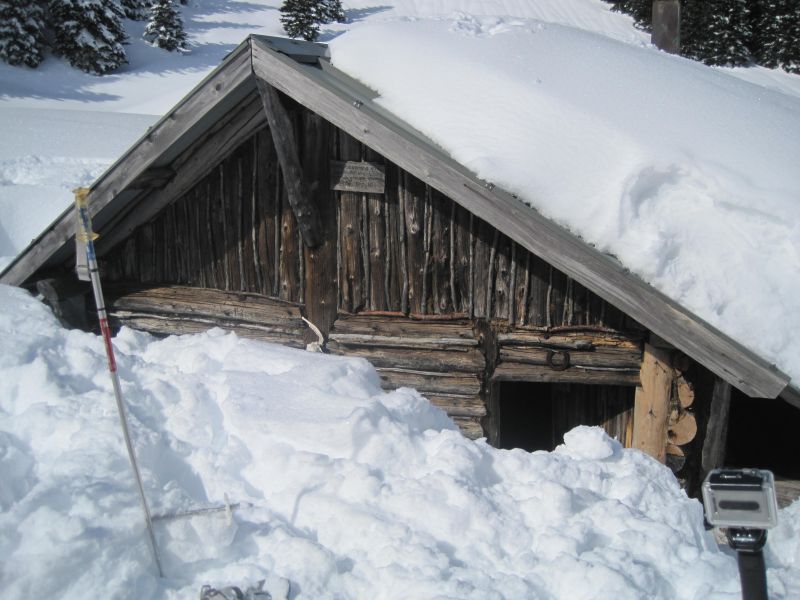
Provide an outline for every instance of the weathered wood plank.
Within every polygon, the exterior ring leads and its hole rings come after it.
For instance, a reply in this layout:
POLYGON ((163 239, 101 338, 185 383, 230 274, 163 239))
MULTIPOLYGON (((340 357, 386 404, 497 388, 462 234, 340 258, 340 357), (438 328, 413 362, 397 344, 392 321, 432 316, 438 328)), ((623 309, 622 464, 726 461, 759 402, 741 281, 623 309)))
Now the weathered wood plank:
POLYGON ((234 323, 227 323, 221 320, 201 319, 195 319, 149 315, 128 314, 123 311, 118 312, 114 311, 108 313, 112 326, 125 325, 132 328, 155 334, 168 335, 177 335, 201 333, 215 327, 221 328, 246 338, 277 343, 297 348, 304 348, 303 330, 299 330, 295 333, 283 329, 252 324, 234 323))
POLYGON ((282 188, 283 193, 282 204, 282 212, 280 222, 279 291, 278 295, 281 299, 289 301, 297 301, 299 294, 298 280, 299 276, 299 264, 301 257, 297 254, 299 250, 297 224, 294 213, 286 197, 286 188, 282 188))
MULTIPOLYGON (((341 271, 339 276, 341 299, 341 308, 354 313, 364 307, 366 302, 363 280, 364 267, 362 263, 362 255, 361 246, 365 243, 362 239, 361 220, 361 200, 360 195, 348 192, 338 192, 340 239, 340 254, 339 260, 341 271)), ((339 137, 339 156, 344 160, 360 158, 360 144, 352 137, 343 133, 339 137)))
POLYGON ((149 223, 142 226, 138 233, 136 247, 138 254, 138 258, 140 278, 141 282, 155 282, 154 254, 152 225, 149 223))
POLYGON ((204 191, 203 200, 203 208, 205 215, 205 226, 207 238, 204 247, 208 247, 208 252, 205 265, 207 269, 207 277, 208 287, 220 288, 224 285, 224 280, 221 274, 220 256, 221 252, 220 248, 221 244, 220 239, 217 235, 218 213, 218 208, 214 200, 212 182, 211 176, 205 178, 205 184, 200 188, 204 191))
POLYGON ((217 172, 218 177, 217 182, 217 214, 221 227, 221 243, 219 260, 223 277, 224 290, 232 290, 231 246, 231 240, 230 223, 231 217, 229 207, 229 199, 227 187, 228 179, 225 175, 225 164, 224 162, 219 165, 217 172))
POLYGON ((489 279, 489 269, 492 245, 495 229, 483 221, 475 222, 474 249, 472 255, 472 288, 471 292, 472 298, 472 314, 477 318, 489 318, 487 311, 487 283, 489 279))
POLYGON ((592 385, 610 385, 633 386, 639 384, 639 372, 635 370, 613 370, 609 369, 597 370, 588 370, 580 367, 572 366, 565 370, 555 370, 548 366, 517 363, 502 363, 496 367, 492 376, 493 381, 508 381, 574 383, 592 385))
POLYGON ((404 173, 405 205, 405 226, 407 242, 406 246, 407 254, 409 311, 413 314, 423 314, 423 294, 425 243, 425 187, 419 180, 404 173))
POLYGON ((385 220, 384 224, 385 234, 384 248, 386 248, 385 264, 386 276, 385 283, 386 305, 388 311, 402 311, 404 307, 403 302, 403 280, 402 264, 405 255, 403 242, 400 237, 402 232, 401 223, 404 219, 401 216, 398 194, 398 179, 399 171, 395 165, 387 165, 387 180, 386 193, 384 197, 384 208, 385 220))
POLYGON ((332 190, 339 191, 373 194, 384 194, 386 190, 386 177, 385 166, 376 162, 355 161, 351 160, 345 161, 331 160, 330 165, 330 184, 332 190))
POLYGON ((453 310, 469 314, 471 293, 470 271, 471 237, 470 233, 471 215, 465 210, 453 202, 455 210, 455 217, 453 228, 455 234, 453 260, 454 277, 453 294, 455 305, 453 310))
POLYGON ((114 284, 105 286, 109 306, 124 310, 143 312, 178 314, 225 318, 231 320, 250 321, 254 323, 289 322, 298 325, 301 321, 301 312, 298 305, 263 296, 259 294, 240 292, 226 292, 219 290, 181 286, 135 287, 125 284, 114 284))
POLYGON ((341 316, 335 321, 334 329, 335 333, 350 334, 363 334, 367 335, 401 337, 407 336, 430 337, 444 337, 468 340, 474 340, 475 336, 471 322, 464 320, 439 321, 407 318, 366 315, 357 315, 341 316))
POLYGON ((257 78, 257 85, 267 119, 282 172, 288 200, 296 218, 301 236, 307 247, 313 248, 322 242, 322 227, 318 209, 307 189, 299 158, 298 146, 292 121, 283 105, 276 89, 257 78))
MULTIPOLYGON (((637 370, 641 362, 642 354, 639 350, 621 349, 609 347, 599 347, 591 351, 569 350, 570 364, 577 366, 614 368, 621 368, 637 370)), ((504 362, 516 362, 520 363, 544 365, 548 364, 548 352, 553 351, 546 348, 516 347, 501 347, 499 351, 499 361, 504 362)))
POLYGON ((377 368, 384 389, 395 389, 399 387, 412 387, 423 393, 452 393, 464 395, 476 395, 480 393, 481 385, 480 378, 476 375, 457 373, 443 373, 428 371, 407 370, 398 368, 377 368))
POLYGON ((464 436, 474 440, 484 437, 484 431, 478 419, 473 418, 457 417, 453 417, 454 423, 458 426, 464 436))
POLYGON ((431 243, 431 273, 432 289, 431 298, 432 312, 439 314, 449 313, 453 311, 453 304, 450 280, 450 242, 452 225, 450 217, 452 204, 450 200, 435 192, 431 195, 433 213, 431 243))
POLYGON ((612 348, 625 349, 634 352, 641 352, 641 339, 637 334, 626 335, 626 333, 608 330, 593 330, 589 328, 577 328, 573 331, 566 331, 562 330, 553 332, 546 330, 529 330, 519 329, 506 333, 498 333, 498 343, 502 346, 540 347, 556 349, 577 350, 585 350, 612 348))
POLYGON ((511 275, 511 270, 513 265, 511 256, 512 244, 511 240, 505 236, 501 236, 499 243, 496 260, 496 272, 494 290, 494 318, 504 320, 511 320, 511 309, 510 302, 512 294, 511 275))
POLYGON ((274 166, 273 162, 271 138, 267 130, 261 130, 255 137, 256 150, 257 158, 255 172, 257 179, 256 183, 257 221, 257 236, 256 241, 262 281, 262 286, 259 292, 266 295, 272 295, 273 269, 273 257, 274 243, 272 236, 274 230, 275 208, 274 210, 275 196, 274 166))
POLYGON ((636 389, 634 413, 633 447, 645 452, 663 463, 666 459, 667 431, 674 371, 670 365, 668 352, 645 343, 640 379, 642 383, 636 389))
POLYGON ((407 191, 405 185, 407 176, 405 172, 398 169, 398 179, 397 183, 398 193, 398 209, 397 222, 398 234, 400 242, 400 253, 398 259, 398 263, 400 268, 401 284, 401 298, 400 311, 404 314, 409 314, 409 292, 410 288, 408 260, 406 217, 407 212, 406 205, 407 191))
POLYGON ((476 349, 471 350, 462 348, 460 352, 449 349, 438 350, 419 346, 395 347, 388 345, 377 345, 371 346, 350 344, 331 339, 326 346, 331 353, 367 358, 375 367, 396 368, 442 372, 451 372, 455 371, 469 373, 482 374, 485 367, 485 361, 482 354, 476 349))
POLYGON ((442 409, 451 417, 482 417, 487 414, 486 407, 480 396, 466 396, 454 394, 429 394, 424 396, 434 405, 442 409))
POLYGON ((383 196, 373 195, 367 196, 368 230, 367 242, 369 251, 369 269, 370 273, 369 284, 369 304, 370 310, 384 310, 388 309, 386 302, 386 270, 385 257, 390 249, 384 247, 385 234, 384 201, 383 196))
MULTIPOLYGON (((314 203, 318 207, 321 221, 322 242, 316 247, 305 251, 305 302, 308 319, 318 327, 325 337, 337 316, 338 283, 336 248, 337 229, 336 214, 337 208, 334 193, 323 184, 329 179, 327 161, 332 145, 330 125, 319 116, 309 111, 303 111, 303 169, 306 179, 307 187, 314 196, 314 203)), ((306 342, 317 341, 311 332, 306 342)))
POLYGON ((730 384, 718 378, 715 378, 710 407, 710 412, 706 428, 704 444, 702 449, 701 466, 704 475, 713 469, 724 466, 730 408, 731 390, 730 384))
POLYGON ((264 126, 265 118, 260 108, 256 95, 251 95, 238 107, 208 131, 175 160, 173 167, 176 171, 176 176, 163 188, 152 192, 146 197, 146 201, 130 203, 129 208, 120 212, 101 229, 102 241, 98 246, 97 250, 100 255, 107 253, 142 223, 154 217, 168 204, 185 193, 212 171, 255 132, 264 126))
POLYGON ((454 350, 461 348, 478 347, 478 341, 473 339, 437 337, 399 337, 384 335, 372 335, 332 332, 330 338, 341 344, 374 347, 379 346, 388 347, 454 350))

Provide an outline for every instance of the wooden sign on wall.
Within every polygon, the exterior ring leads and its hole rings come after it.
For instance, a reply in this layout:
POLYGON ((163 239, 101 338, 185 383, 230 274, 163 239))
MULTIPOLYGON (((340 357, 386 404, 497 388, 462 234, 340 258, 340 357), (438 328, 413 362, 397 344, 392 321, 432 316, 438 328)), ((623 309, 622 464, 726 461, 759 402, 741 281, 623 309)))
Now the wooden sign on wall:
POLYGON ((330 161, 331 179, 331 189, 338 191, 380 194, 385 193, 385 167, 379 164, 354 161, 330 161))

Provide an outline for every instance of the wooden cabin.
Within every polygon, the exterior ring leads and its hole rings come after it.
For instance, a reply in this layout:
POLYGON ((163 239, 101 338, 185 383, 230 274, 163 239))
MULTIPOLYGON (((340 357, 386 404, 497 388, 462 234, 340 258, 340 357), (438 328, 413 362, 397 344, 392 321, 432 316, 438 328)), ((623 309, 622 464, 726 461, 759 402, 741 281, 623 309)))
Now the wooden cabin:
MULTIPOLYGON (((600 253, 493 184, 477 178, 422 135, 374 103, 375 93, 331 66, 323 45, 252 35, 92 186, 89 197, 109 312, 114 322, 159 334, 185 333, 220 327, 248 337, 301 348, 318 338, 308 322, 318 329, 328 352, 366 358, 376 367, 386 389, 410 385, 450 414, 466 435, 506 448, 551 449, 577 424, 599 425, 626 446, 640 448, 668 464, 693 488, 704 471, 724 463, 732 397, 758 398, 757 406, 780 407, 796 420, 799 402, 787 376, 631 274, 613 258, 600 253)), ((69 209, 4 271, 1 282, 38 288, 61 314, 80 319, 91 305, 88 285, 75 283, 74 214, 69 209)))

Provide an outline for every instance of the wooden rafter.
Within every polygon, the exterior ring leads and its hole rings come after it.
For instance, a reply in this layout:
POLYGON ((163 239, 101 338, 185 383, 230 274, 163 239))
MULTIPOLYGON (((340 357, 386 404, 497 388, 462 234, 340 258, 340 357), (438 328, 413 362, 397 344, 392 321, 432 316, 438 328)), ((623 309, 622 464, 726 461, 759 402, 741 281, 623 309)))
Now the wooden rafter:
POLYGON ((310 248, 316 248, 322 241, 322 230, 318 210, 305 184, 292 122, 275 89, 259 78, 257 84, 281 168, 288 198, 296 219, 305 245, 310 248))

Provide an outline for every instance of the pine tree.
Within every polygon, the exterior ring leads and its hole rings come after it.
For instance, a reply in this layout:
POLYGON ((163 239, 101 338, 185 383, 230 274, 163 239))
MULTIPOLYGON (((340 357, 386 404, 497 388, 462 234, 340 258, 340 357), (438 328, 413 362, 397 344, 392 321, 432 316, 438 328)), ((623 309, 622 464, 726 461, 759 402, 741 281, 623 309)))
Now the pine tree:
POLYGON ((779 54, 780 66, 790 72, 800 74, 800 3, 789 0, 783 0, 786 10, 781 21, 782 23, 782 48, 779 54))
POLYGON ((772 68, 781 67, 791 72, 800 72, 800 4, 792 0, 758 0, 757 5, 757 14, 754 20, 755 40, 753 51, 759 64, 772 68))
POLYGON ((752 33, 747 0, 705 0, 708 7, 708 16, 707 27, 708 35, 701 58, 705 64, 734 66, 746 64, 751 61, 751 53, 749 48, 752 41, 752 33))
POLYGON ((319 23, 316 8, 319 0, 285 0, 280 9, 281 15, 280 19, 285 31, 291 37, 296 38, 301 37, 308 41, 312 41, 316 40, 319 34, 319 23))
POLYGON ((708 31, 709 11, 705 0, 681 0, 681 28, 680 35, 681 45, 680 52, 683 56, 696 60, 702 60, 706 51, 705 45, 707 41, 708 31))
POLYGON ((43 59, 44 39, 44 7, 42 2, 32 2, 21 0, 0 0, 0 59, 12 65, 24 65, 34 68, 38 66, 43 59))
POLYGON ((151 15, 143 36, 155 46, 170 51, 187 52, 186 35, 181 17, 172 0, 156 0, 151 7, 151 15))
POLYGON ((53 49, 55 53, 66 58, 71 65, 88 73, 100 75, 112 72, 127 62, 123 43, 126 39, 120 19, 124 15, 114 0, 50 0, 49 23, 53 33, 53 49))
POLYGON ((334 22, 345 22, 346 17, 340 0, 285 0, 280 8, 281 16, 281 22, 287 34, 291 37, 301 37, 308 41, 315 41, 319 35, 319 25, 334 22))
POLYGON ((320 21, 318 22, 325 24, 333 22, 343 23, 346 22, 346 17, 340 0, 322 0, 318 3, 318 7, 317 9, 320 21))
POLYGON ((635 27, 648 31, 652 28, 652 0, 612 0, 613 5, 612 10, 624 13, 633 16, 635 27))
POLYGON ((126 18, 136 21, 143 21, 147 20, 151 3, 150 0, 120 0, 119 3, 123 11, 126 18))

